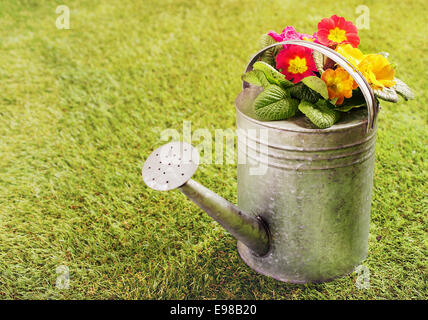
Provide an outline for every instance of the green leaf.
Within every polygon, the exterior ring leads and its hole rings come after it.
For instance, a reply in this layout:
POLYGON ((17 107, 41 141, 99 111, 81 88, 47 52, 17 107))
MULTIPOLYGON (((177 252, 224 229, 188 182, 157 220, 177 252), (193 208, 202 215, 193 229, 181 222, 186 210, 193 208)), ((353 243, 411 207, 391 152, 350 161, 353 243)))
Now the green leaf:
POLYGON ((255 85, 259 86, 266 87, 270 85, 269 81, 267 80, 265 75, 262 71, 258 70, 252 70, 242 75, 241 78, 242 80, 255 85))
POLYGON ((290 97, 287 91, 278 86, 274 85, 270 85, 269 87, 265 88, 265 90, 258 95, 254 102, 254 107, 256 115, 262 120, 266 121, 281 120, 286 119, 295 115, 299 102, 299 101, 290 97))
POLYGON ((292 97, 301 100, 306 100, 312 103, 316 103, 321 97, 321 95, 315 91, 309 88, 301 82, 300 82, 295 85, 294 86, 289 88, 288 90, 291 96, 292 97))
POLYGON ((334 98, 329 100, 332 105, 335 105, 337 101, 339 98, 337 97, 334 98))
MULTIPOLYGON (((280 46, 276 46, 264 52, 260 60, 272 66, 276 65, 275 61, 275 57, 280 46)), ((266 47, 275 43, 277 42, 272 38, 272 37, 267 34, 263 34, 259 41, 259 45, 260 49, 262 49, 266 47)))
POLYGON ((271 37, 271 36, 267 34, 264 34, 260 37, 259 41, 259 45, 260 49, 262 49, 266 47, 275 43, 276 43, 276 40, 271 37))
POLYGON ((329 97, 326 83, 321 79, 315 76, 310 76, 306 77, 301 80, 306 86, 315 91, 319 93, 324 99, 328 99, 329 97))
POLYGON ((403 82, 403 81, 397 78, 395 78, 393 79, 397 82, 396 83, 392 88, 406 100, 414 99, 414 95, 412 91, 408 86, 408 85, 403 82))
POLYGON ((363 106, 366 105, 365 102, 363 104, 357 105, 341 105, 340 107, 336 107, 335 110, 342 112, 347 112, 354 108, 358 108, 363 106))
POLYGON ((398 96, 396 92, 393 88, 389 88, 385 87, 382 89, 373 90, 374 95, 379 98, 383 100, 393 102, 397 102, 398 100, 398 96))
POLYGON ((275 58, 269 50, 265 52, 260 59, 260 61, 264 62, 272 66, 275 66, 275 58))
POLYGON ((306 115, 313 124, 319 128, 326 128, 330 127, 340 119, 340 113, 332 109, 327 105, 331 104, 325 100, 319 100, 318 104, 313 104, 306 100, 302 100, 298 107, 300 111, 306 115))
POLYGON ((366 106, 366 102, 364 97, 362 93, 359 89, 355 89, 357 90, 353 90, 352 97, 344 100, 344 102, 340 105, 335 107, 335 110, 343 112, 347 112, 354 108, 358 108, 361 107, 366 106))
POLYGON ((270 83, 278 85, 284 88, 286 88, 290 87, 294 85, 291 81, 286 80, 284 75, 268 64, 264 62, 260 61, 258 61, 253 65, 253 69, 262 71, 265 75, 267 79, 270 83))
POLYGON ((335 110, 335 105, 333 104, 328 100, 325 100, 321 99, 317 101, 315 105, 318 106, 323 107, 327 107, 328 109, 335 110))

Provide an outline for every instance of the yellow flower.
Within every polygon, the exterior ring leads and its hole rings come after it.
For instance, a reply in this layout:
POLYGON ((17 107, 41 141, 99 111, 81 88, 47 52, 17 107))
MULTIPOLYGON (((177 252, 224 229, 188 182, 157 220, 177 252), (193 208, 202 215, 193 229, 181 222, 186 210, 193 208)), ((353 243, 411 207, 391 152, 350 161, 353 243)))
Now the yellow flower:
POLYGON ((343 44, 345 45, 338 45, 336 49, 336 51, 347 59, 353 66, 357 68, 358 65, 365 56, 364 55, 358 48, 354 48, 352 45, 348 44, 343 44))
MULTIPOLYGON (((372 54, 364 55, 359 49, 352 47, 349 43, 344 45, 339 45, 336 49, 337 52, 343 56, 355 67, 362 73, 373 89, 381 89, 384 87, 391 87, 395 85, 394 76, 395 71, 394 70, 385 57, 379 54, 372 54)), ((356 83, 354 83, 354 90, 356 87, 356 83)))
POLYGON ((387 59, 383 55, 377 54, 370 54, 366 55, 358 65, 358 68, 363 75, 369 83, 373 89, 381 89, 384 87, 391 87, 395 85, 394 76, 395 72, 393 68, 389 63, 387 59))
POLYGON ((330 100, 337 98, 336 105, 343 104, 344 98, 348 98, 352 97, 352 91, 354 82, 352 78, 347 71, 340 67, 334 70, 329 68, 323 72, 320 78, 326 83, 330 100))

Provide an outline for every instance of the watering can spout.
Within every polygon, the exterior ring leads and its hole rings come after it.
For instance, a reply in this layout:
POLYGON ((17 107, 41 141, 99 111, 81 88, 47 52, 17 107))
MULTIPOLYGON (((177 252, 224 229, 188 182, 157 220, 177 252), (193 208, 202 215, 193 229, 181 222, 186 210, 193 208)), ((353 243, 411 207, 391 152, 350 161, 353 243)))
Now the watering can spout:
POLYGON ((219 223, 236 238, 260 256, 265 255, 269 249, 269 239, 268 230, 264 222, 260 219, 255 218, 247 214, 236 206, 192 179, 179 188, 185 195, 200 207, 209 215, 219 223))
POLYGON ((265 255, 269 250, 269 231, 266 225, 262 219, 256 218, 244 212, 236 206, 212 191, 195 181, 191 179, 199 164, 199 154, 196 149, 187 143, 177 142, 172 142, 155 150, 147 159, 143 167, 143 180, 150 188, 161 191, 165 191, 178 188, 190 199, 227 230, 238 240, 252 250, 256 255, 261 256, 265 255))

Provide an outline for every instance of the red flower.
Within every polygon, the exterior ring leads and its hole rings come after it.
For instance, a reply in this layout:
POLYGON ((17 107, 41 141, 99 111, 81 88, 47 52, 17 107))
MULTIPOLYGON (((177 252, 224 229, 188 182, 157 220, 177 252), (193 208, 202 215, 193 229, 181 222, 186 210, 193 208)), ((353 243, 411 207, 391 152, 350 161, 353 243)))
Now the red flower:
POLYGON ((317 35, 318 41, 322 44, 330 47, 335 46, 339 44, 343 44, 350 43, 354 48, 358 47, 360 40, 358 36, 358 31, 355 25, 350 21, 346 21, 344 17, 339 17, 336 15, 334 15, 329 18, 325 18, 321 20, 318 24, 318 30, 317 35))
POLYGON ((287 80, 291 80, 296 83, 308 76, 314 76, 317 69, 314 62, 312 55, 312 50, 307 48, 295 45, 290 45, 285 49, 281 50, 278 54, 276 58, 276 66, 279 71, 284 74, 287 80))

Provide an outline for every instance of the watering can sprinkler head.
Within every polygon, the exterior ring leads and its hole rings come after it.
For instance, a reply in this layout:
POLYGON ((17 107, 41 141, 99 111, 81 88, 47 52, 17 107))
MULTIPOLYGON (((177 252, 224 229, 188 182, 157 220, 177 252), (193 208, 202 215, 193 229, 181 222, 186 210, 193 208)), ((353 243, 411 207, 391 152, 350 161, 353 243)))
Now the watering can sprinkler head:
POLYGON ((191 179, 199 164, 199 152, 189 144, 181 142, 171 142, 153 151, 144 164, 142 171, 143 179, 147 186, 155 190, 162 191, 168 191, 178 188, 191 179))
POLYGON ((236 206, 200 184, 191 179, 199 164, 199 154, 197 150, 189 144, 181 142, 171 142, 155 150, 147 159, 143 166, 142 173, 143 179, 147 186, 155 190, 162 191, 172 190, 178 188, 189 198, 219 223, 236 238, 254 252, 257 256, 264 256, 269 250, 269 231, 264 221, 260 218, 256 218, 244 212, 236 206))

